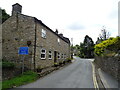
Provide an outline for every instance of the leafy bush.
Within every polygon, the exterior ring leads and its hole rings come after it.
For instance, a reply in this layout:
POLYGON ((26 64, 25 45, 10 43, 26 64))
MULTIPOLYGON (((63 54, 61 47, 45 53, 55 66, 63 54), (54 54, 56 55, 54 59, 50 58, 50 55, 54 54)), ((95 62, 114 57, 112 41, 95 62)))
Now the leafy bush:
POLYGON ((66 64, 66 61, 64 59, 63 64, 66 64))
POLYGON ((59 65, 62 65, 64 63, 61 61, 60 60, 59 65))
POLYGON ((107 40, 101 42, 103 43, 96 44, 94 48, 96 49, 94 51, 97 56, 99 56, 103 55, 106 49, 111 51, 118 52, 116 51, 120 50, 120 37, 115 37, 117 38, 110 38, 107 40))
POLYGON ((15 64, 11 62, 6 61, 2 61, 2 68, 14 68, 15 66, 15 64))
POLYGON ((66 60, 67 62, 71 62, 73 60, 71 58, 67 58, 66 60))
POLYGON ((55 67, 59 66, 59 65, 56 61, 54 64, 55 67))
POLYGON ((36 70, 38 71, 36 72, 40 72, 44 69, 43 68, 42 66, 38 66, 36 70))

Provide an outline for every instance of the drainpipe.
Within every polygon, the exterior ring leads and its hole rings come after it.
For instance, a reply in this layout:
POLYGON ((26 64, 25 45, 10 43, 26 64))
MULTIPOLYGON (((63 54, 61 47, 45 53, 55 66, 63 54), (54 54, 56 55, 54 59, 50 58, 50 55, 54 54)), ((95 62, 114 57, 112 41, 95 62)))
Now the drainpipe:
MULTIPOLYGON (((18 13, 16 13, 16 29, 18 33, 18 29, 19 19, 18 21, 19 17, 18 19, 18 13)), ((19 61, 18 62, 16 58, 16 63, 20 62, 19 61)), ((20 38, 20 33, 19 36, 20 38)), ((20 46, 19 42, 18 43, 20 46)), ((17 46, 16 45, 16 47, 17 47, 17 46)), ((21 60, 20 61, 21 63, 21 60)))
POLYGON ((35 60, 36 52, 36 33, 37 29, 36 31, 37 25, 35 20, 35 36, 34 47, 34 71, 36 71, 36 65, 35 64, 36 64, 35 60))
POLYGON ((69 58, 71 58, 71 53, 70 42, 68 46, 69 46, 69 58))

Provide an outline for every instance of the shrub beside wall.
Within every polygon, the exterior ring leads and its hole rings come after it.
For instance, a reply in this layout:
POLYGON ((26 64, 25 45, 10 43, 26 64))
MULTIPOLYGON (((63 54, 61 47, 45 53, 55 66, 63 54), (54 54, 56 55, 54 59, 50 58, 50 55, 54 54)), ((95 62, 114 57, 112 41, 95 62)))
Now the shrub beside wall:
POLYGON ((95 52, 94 50, 95 56, 95 62, 100 68, 106 72, 107 72, 113 76, 118 80, 120 80, 120 72, 119 74, 120 68, 120 37, 115 37, 117 38, 109 38, 108 40, 102 41, 103 42, 96 45, 95 45, 94 49, 95 47, 95 52))
POLYGON ((3 81, 6 80, 10 79, 20 74, 21 74, 21 69, 15 67, 15 64, 11 62, 3 60, 2 63, 2 79, 3 81))
POLYGON ((109 38, 108 40, 102 41, 103 42, 96 45, 95 45, 94 49, 95 48, 94 52, 96 56, 105 56, 106 52, 105 54, 106 50, 110 50, 109 51, 117 53, 120 49, 120 37, 115 37, 117 38, 109 38))

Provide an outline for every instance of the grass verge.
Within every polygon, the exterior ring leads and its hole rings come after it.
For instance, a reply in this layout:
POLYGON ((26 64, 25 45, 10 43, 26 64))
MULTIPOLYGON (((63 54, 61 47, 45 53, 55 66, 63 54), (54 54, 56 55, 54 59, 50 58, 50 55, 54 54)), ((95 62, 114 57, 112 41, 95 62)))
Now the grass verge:
POLYGON ((2 89, 12 88, 15 87, 25 84, 35 81, 37 78, 38 80, 38 74, 36 72, 28 71, 26 72, 25 72, 21 75, 15 77, 9 80, 6 80, 2 82, 2 89))

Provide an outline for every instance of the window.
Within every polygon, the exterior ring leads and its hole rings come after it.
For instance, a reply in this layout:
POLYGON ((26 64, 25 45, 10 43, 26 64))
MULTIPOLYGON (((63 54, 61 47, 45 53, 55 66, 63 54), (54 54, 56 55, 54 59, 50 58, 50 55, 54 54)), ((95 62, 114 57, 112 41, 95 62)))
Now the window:
POLYGON ((50 50, 48 54, 49 55, 49 59, 52 59, 52 52, 50 50))
POLYGON ((60 44, 60 39, 58 37, 58 44, 60 44))
POLYGON ((66 59, 66 54, 64 54, 64 59, 66 59))
POLYGON ((6 40, 2 39, 2 43, 4 43, 4 41, 6 40))
POLYGON ((46 57, 46 50, 45 49, 41 49, 41 59, 45 59, 46 57))
POLYGON ((62 60, 64 58, 62 53, 61 56, 62 60))
POLYGON ((58 53, 58 59, 60 59, 60 53, 58 53))
POLYGON ((43 38, 46 38, 46 30, 42 29, 42 33, 41 33, 43 38))

